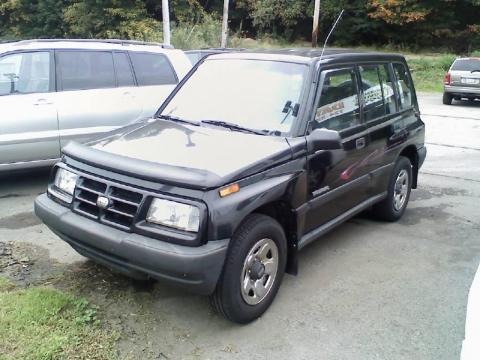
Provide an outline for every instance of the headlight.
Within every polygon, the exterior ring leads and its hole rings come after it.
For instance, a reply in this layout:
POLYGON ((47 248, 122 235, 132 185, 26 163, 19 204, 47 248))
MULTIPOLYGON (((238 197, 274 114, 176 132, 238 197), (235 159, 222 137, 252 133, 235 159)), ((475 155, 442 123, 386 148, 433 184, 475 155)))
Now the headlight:
POLYGON ((198 232, 200 221, 200 212, 198 207, 173 201, 155 198, 152 202, 147 214, 146 220, 148 222, 174 228, 192 232, 198 232))
POLYGON ((71 203, 78 175, 65 169, 59 168, 56 173, 53 185, 49 190, 49 193, 67 203, 71 203))

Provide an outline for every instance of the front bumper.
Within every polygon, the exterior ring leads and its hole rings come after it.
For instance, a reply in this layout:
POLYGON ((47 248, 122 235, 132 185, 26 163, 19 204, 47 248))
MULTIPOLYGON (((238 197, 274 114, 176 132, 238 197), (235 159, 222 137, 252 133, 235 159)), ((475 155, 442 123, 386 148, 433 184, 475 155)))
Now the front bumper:
POLYGON ((67 208, 48 198, 46 193, 37 197, 35 201, 35 213, 52 231, 69 244, 79 253, 95 261, 133 278, 142 279, 152 278, 169 282, 180 286, 195 293, 207 295, 213 292, 222 271, 229 242, 229 239, 208 242, 204 245, 197 247, 190 247, 163 242, 152 238, 133 233, 125 232, 91 220, 74 213, 67 208))

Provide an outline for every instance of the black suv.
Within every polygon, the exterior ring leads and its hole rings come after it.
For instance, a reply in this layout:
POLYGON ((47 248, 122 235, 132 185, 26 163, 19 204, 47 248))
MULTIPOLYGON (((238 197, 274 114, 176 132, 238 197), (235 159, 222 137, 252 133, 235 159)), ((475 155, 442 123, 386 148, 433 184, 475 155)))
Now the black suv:
POLYGON ((404 57, 397 55, 327 51, 322 59, 317 51, 289 50, 287 51, 219 54, 202 59, 166 100, 153 118, 132 124, 86 145, 72 143, 64 148, 62 161, 54 167, 47 193, 36 198, 35 211, 48 227, 83 255, 135 278, 167 280, 201 294, 210 295, 214 306, 222 316, 239 323, 246 323, 260 316, 273 301, 285 273, 297 274, 297 252, 326 232, 367 208, 383 220, 394 221, 402 217, 408 202, 411 188, 416 188, 419 169, 425 159, 424 124, 420 117, 412 80, 404 57))

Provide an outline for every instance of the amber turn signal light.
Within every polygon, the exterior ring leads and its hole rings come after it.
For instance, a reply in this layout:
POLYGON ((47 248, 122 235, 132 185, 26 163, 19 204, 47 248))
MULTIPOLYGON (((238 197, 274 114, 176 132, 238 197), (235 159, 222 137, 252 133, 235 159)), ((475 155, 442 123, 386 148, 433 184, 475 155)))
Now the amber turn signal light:
POLYGON ((225 197, 232 194, 237 192, 240 190, 240 186, 236 183, 235 183, 219 190, 219 193, 220 197, 225 197))

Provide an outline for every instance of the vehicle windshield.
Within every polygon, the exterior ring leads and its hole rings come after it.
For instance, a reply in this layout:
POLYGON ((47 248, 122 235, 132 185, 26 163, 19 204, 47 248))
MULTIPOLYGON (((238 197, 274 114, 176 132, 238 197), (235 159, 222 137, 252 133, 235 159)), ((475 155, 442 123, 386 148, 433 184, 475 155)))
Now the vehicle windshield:
POLYGON ((200 122, 206 120, 222 121, 231 123, 251 129, 286 133, 290 131, 298 113, 301 92, 307 69, 306 65, 284 62, 273 61, 233 59, 214 59, 205 61, 174 96, 160 115, 171 115, 187 120, 200 122))
POLYGON ((480 69, 480 59, 460 59, 455 61, 452 67, 452 70, 457 71, 479 71, 480 69))

